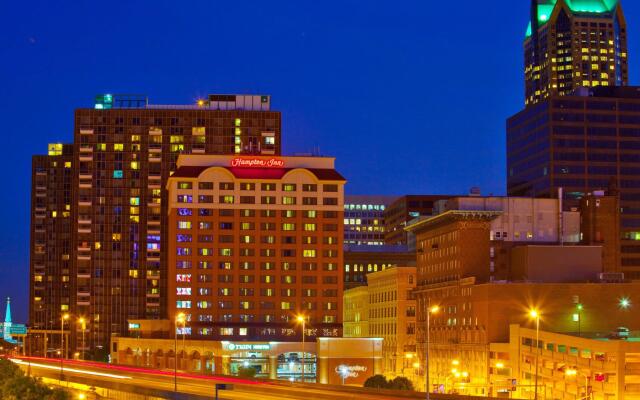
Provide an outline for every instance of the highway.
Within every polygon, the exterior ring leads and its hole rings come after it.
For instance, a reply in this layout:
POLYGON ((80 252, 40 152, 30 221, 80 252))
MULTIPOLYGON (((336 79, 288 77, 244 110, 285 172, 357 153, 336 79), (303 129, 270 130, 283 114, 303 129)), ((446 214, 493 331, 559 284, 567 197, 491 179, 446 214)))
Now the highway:
MULTIPOLYGON (((230 391, 220 391, 220 399, 231 400, 272 400, 293 399, 316 400, 385 400, 419 398, 411 396, 398 397, 368 392, 351 388, 322 387, 325 385, 307 384, 295 384, 284 381, 280 382, 267 382, 247 380, 231 377, 219 377, 194 375, 178 372, 178 392, 186 394, 205 396, 213 398, 215 383, 232 384, 234 388, 230 391)), ((170 392, 174 391, 174 376, 173 372, 73 360, 64 360, 64 375, 66 380, 77 383, 83 383, 88 380, 133 385, 137 387, 164 390, 170 392)), ((11 359, 25 370, 29 368, 32 374, 36 376, 58 379, 60 375, 60 361, 56 359, 48 359, 28 357, 20 357, 11 359)))

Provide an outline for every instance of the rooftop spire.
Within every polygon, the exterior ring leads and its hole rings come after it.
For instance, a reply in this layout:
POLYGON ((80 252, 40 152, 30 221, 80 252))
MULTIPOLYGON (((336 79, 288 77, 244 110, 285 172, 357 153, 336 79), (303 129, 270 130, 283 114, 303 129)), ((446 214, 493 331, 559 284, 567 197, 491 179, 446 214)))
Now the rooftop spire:
POLYGON ((10 299, 11 298, 7 297, 7 303, 5 317, 5 323, 11 323, 12 321, 10 303, 10 299))

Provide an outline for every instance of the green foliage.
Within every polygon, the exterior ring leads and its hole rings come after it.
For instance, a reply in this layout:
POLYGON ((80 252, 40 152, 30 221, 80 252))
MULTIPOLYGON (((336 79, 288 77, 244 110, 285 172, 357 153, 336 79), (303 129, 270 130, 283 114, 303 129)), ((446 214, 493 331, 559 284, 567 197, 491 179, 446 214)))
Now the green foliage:
POLYGON ((255 368, 249 367, 240 367, 238 370, 238 376, 242 378, 254 378, 257 372, 255 368))
POLYGON ((0 398, 4 400, 70 400, 71 398, 67 392, 59 389, 51 389, 39 380, 35 378, 25 376, 24 372, 20 368, 10 361, 5 359, 0 359, 0 398))
POLYGON ((408 378, 404 377, 397 377, 394 379, 389 381, 382 375, 376 375, 367 379, 364 384, 364 387, 380 389, 401 390, 413 391, 414 387, 412 383, 408 378))
POLYGON ((382 375, 375 375, 371 377, 370 377, 365 381, 364 386, 364 387, 371 388, 383 389, 388 388, 388 382, 386 378, 382 375))
POLYGON ((394 390, 404 390, 413 391, 414 389, 413 383, 407 378, 405 377, 396 377, 396 378, 388 382, 388 388, 394 390))

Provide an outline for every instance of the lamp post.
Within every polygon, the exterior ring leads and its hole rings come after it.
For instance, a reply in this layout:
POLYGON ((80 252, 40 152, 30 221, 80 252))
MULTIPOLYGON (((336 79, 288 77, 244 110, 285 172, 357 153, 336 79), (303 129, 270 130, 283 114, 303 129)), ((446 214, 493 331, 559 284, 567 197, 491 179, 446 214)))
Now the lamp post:
POLYGON ((179 321, 182 324, 185 320, 185 316, 182 312, 175 317, 174 326, 174 392, 178 393, 177 392, 177 359, 178 361, 177 352, 177 342, 178 332, 177 330, 179 321))
POLYGON ((426 339, 426 361, 425 365, 426 371, 426 399, 430 400, 430 390, 429 386, 430 384, 429 367, 430 357, 429 353, 430 335, 430 322, 431 314, 436 314, 439 310, 439 306, 431 306, 429 300, 429 305, 427 311, 427 316, 426 339))
MULTIPOLYGON (((303 384, 305 381, 305 336, 306 320, 304 316, 301 315, 297 317, 297 321, 302 324, 302 354, 301 356, 302 378, 301 380, 303 384)), ((344 383, 344 377, 343 379, 343 385, 344 383)))
POLYGON ((564 372, 566 376, 577 376, 578 374, 584 377, 585 379, 585 398, 583 399, 590 399, 589 387, 589 383, 590 377, 585 374, 581 373, 576 369, 568 369, 564 372))
POLYGON ((82 335, 82 353, 81 351, 82 356, 82 360, 85 360, 85 338, 86 322, 85 318, 81 317, 78 319, 78 323, 81 325, 82 335))
POLYGON ((538 370, 540 345, 539 344, 539 333, 540 313, 534 309, 529 312, 530 317, 535 319, 536 323, 536 346, 535 369, 535 389, 534 400, 538 400, 538 370))
POLYGON ((60 361, 60 378, 61 382, 64 378, 63 371, 63 363, 65 355, 64 352, 64 321, 68 319, 69 319, 69 314, 66 313, 61 315, 61 340, 60 361))

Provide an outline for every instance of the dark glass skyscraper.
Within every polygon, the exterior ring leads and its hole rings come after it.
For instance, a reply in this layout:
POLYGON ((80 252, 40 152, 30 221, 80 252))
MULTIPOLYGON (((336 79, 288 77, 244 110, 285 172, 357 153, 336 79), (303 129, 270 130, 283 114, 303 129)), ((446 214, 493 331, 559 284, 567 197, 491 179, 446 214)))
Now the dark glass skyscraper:
POLYGON ((507 123, 507 188, 509 196, 557 197, 559 188, 563 188, 565 207, 578 207, 581 199, 595 191, 603 191, 620 195, 620 240, 621 265, 604 265, 607 271, 622 271, 628 279, 640 279, 640 87, 602 87, 579 90, 572 96, 553 96, 522 111, 509 119, 507 123))
POLYGON ((524 46, 525 58, 525 105, 535 104, 551 95, 567 95, 578 87, 615 86, 627 85, 628 79, 626 23, 619 0, 532 0, 531 9, 531 21, 527 30, 524 46))

